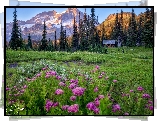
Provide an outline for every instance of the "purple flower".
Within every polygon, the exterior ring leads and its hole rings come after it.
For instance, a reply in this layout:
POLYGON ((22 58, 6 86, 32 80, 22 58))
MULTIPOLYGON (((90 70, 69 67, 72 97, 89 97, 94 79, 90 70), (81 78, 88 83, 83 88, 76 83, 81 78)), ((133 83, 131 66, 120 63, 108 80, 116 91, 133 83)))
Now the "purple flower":
POLYGON ((68 110, 66 109, 70 106, 68 105, 64 105, 63 107, 62 105, 62 110, 68 110))
POLYGON ((53 76, 57 75, 56 74, 56 72, 54 71, 49 71, 49 74, 53 76))
POLYGON ((72 89, 76 88, 77 84, 73 83, 72 82, 69 86, 70 89, 72 89))
POLYGON ((144 88, 140 86, 136 89, 139 91, 142 91, 143 89, 144 88))
POLYGON ((113 104, 113 108, 112 111, 115 112, 120 110, 120 105, 119 104, 115 104, 114 106, 113 104))
POLYGON ((48 112, 53 105, 53 104, 54 103, 49 100, 47 100, 46 103, 45 108, 47 112, 48 112))
POLYGON ((98 92, 98 88, 97 86, 94 90, 94 92, 98 92))
POLYGON ((125 114, 124 112, 124 115, 128 115, 130 114, 126 112, 125 114))
POLYGON ((55 92, 56 95, 60 95, 64 93, 65 92, 61 89, 57 89, 55 92))
POLYGON ((19 91, 22 93, 24 93, 25 90, 23 89, 19 91))
POLYGON ((100 111, 99 108, 96 108, 93 110, 95 114, 99 114, 100 111))
POLYGON ((76 96, 71 96, 70 99, 71 101, 75 101, 76 100, 76 96))
POLYGON ((66 86, 66 84, 62 82, 60 82, 59 85, 62 86, 66 86))
POLYGON ((101 76, 100 74, 99 79, 102 78, 102 74, 101 76))
POLYGON ((97 108, 100 104, 99 100, 95 100, 94 103, 96 107, 97 105, 97 108))
POLYGON ((132 90, 130 90, 130 92, 135 92, 132 90))
POLYGON ((6 87, 6 91, 10 90, 10 88, 6 87))
POLYGON ((97 65, 94 67, 98 70, 99 70, 99 66, 97 65))
POLYGON ((23 85, 25 86, 22 88, 26 89, 27 87, 27 85, 23 85))
POLYGON ((51 75, 46 75, 45 78, 49 78, 50 76, 51 75))
POLYGON ((16 88, 16 86, 13 87, 16 88))
POLYGON ((149 106, 149 110, 153 111, 154 109, 154 107, 153 106, 149 106))
POLYGON ((94 110, 96 107, 94 103, 93 102, 89 102, 86 106, 89 110, 94 110))
POLYGON ((39 73, 35 76, 38 77, 42 76, 41 75, 41 73, 39 73))
POLYGON ((85 88, 79 87, 77 87, 72 90, 72 91, 75 96, 80 96, 84 94, 85 88))
POLYGON ((148 100, 148 104, 152 104, 154 103, 150 100, 148 100))
POLYGON ((56 102, 54 103, 53 103, 52 107, 56 107, 60 105, 58 104, 60 103, 56 102))
POLYGON ((71 79, 70 82, 71 83, 78 84, 78 80, 71 79))
POLYGON ((73 104, 75 105, 72 105, 67 108, 68 112, 74 113, 78 112, 79 108, 79 105, 77 104, 73 104))
POLYGON ((98 96, 99 100, 104 98, 104 95, 100 95, 98 96))
POLYGON ((104 72, 100 73, 103 75, 106 73, 104 72))
POLYGON ((117 80, 113 80, 114 83, 118 81, 117 80))
POLYGON ((61 79, 61 76, 56 76, 56 79, 59 80, 61 79))
POLYGON ((150 95, 148 94, 143 94, 143 96, 141 97, 146 98, 150 98, 150 95))

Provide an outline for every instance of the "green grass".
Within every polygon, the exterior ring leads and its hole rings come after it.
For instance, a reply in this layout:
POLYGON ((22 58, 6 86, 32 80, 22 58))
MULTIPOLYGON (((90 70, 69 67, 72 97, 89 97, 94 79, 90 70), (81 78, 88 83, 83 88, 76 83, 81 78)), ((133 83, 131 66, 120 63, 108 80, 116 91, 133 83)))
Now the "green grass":
MULTIPOLYGON (((122 48, 118 49, 118 48, 108 48, 108 54, 104 54, 85 52, 77 52, 73 53, 61 52, 49 52, 19 51, 15 51, 7 50, 6 54, 7 70, 6 77, 6 82, 9 87, 12 87, 16 85, 21 89, 21 85, 30 85, 30 88, 26 88, 26 95, 24 92, 24 96, 18 97, 21 99, 30 100, 28 99, 34 100, 30 96, 28 92, 33 88, 37 87, 37 83, 42 86, 37 88, 37 92, 41 95, 37 96, 33 92, 35 98, 40 98, 42 94, 43 93, 39 90, 43 90, 46 85, 46 90, 51 90, 51 92, 45 90, 43 95, 49 94, 47 98, 43 96, 44 100, 40 102, 43 107, 46 99, 51 97, 50 94, 54 93, 55 89, 59 88, 56 83, 58 83, 54 78, 48 79, 46 84, 43 82, 45 77, 43 76, 32 83, 26 82, 26 77, 32 78, 41 71, 41 69, 47 65, 54 70, 59 74, 70 79, 75 78, 80 78, 75 74, 79 72, 84 73, 88 73, 88 75, 92 77, 94 81, 94 85, 97 85, 100 89, 100 93, 105 95, 105 96, 109 93, 116 102, 121 105, 122 111, 114 113, 109 109, 103 112, 101 109, 101 114, 106 115, 122 115, 128 111, 130 115, 152 115, 152 112, 144 108, 145 104, 146 104, 146 100, 138 98, 141 97, 143 93, 147 93, 151 96, 151 100, 153 100, 153 49, 147 48, 135 47, 137 48, 124 48, 124 53, 122 52, 122 48), (108 82, 104 81, 104 79, 98 79, 99 73, 101 72, 91 73, 91 71, 96 65, 100 65, 100 71, 104 71, 109 78, 108 82), (122 93, 129 93, 131 89, 135 90, 135 94, 131 94, 131 98, 123 97, 122 99, 122 93), (18 63, 18 67, 14 68, 9 68, 10 63, 18 63), (138 92, 136 88, 140 86, 144 88, 144 92, 138 92), (117 79, 117 83, 110 85, 113 79, 117 79), (136 97, 141 101, 137 103, 136 102, 132 103, 136 97), (47 83, 55 85, 52 90, 49 85, 47 83), (104 84, 105 88, 101 86, 104 84), (135 109, 131 109, 132 106, 135 109), (12 76, 8 75, 12 74, 12 76), (72 73, 71 75, 70 70, 72 73), (35 87, 31 86, 34 85, 35 87)), ((83 106, 79 109, 83 112, 78 112, 78 114, 92 114, 86 110, 85 105, 81 102, 78 103, 83 106)), ((92 101, 96 96, 92 93, 93 86, 90 87, 89 97, 86 102, 92 101), (91 98, 90 95, 93 95, 91 98)), ((72 95, 67 88, 63 88, 68 94, 63 98, 68 101, 69 96, 72 95)), ((31 104, 26 102, 22 105, 26 105, 31 107, 34 103, 31 104)), ((26 110, 20 113, 23 114, 31 114, 31 112, 26 112, 26 110)), ((55 100, 62 103, 66 103, 66 101, 61 101, 58 99, 55 100)), ((59 115, 64 113, 58 108, 59 115)), ((80 82, 80 86, 84 87, 86 85, 80 82)), ((49 114, 58 115, 53 113, 53 109, 49 114)), ((15 112, 11 115, 18 115, 15 112)), ((40 111, 36 112, 38 116, 40 111)), ((107 100, 106 97, 103 101, 107 100)), ((68 104, 74 104, 73 102, 68 104)), ((44 110, 42 114, 45 114, 44 110)), ((45 73, 42 71, 43 75, 45 73)), ((110 101, 108 105, 112 102, 110 101)), ((41 106, 36 105, 37 107, 41 106)), ((68 114, 66 112, 64 114, 68 114)), ((69 82, 66 83, 69 84, 69 82)))

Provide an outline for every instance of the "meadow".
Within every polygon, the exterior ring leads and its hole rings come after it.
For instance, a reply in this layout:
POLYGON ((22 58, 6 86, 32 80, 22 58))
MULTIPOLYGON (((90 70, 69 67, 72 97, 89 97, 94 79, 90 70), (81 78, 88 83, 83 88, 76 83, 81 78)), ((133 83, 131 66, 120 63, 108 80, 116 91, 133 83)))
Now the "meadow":
POLYGON ((154 106, 153 105, 153 57, 153 49, 140 47, 133 48, 124 48, 124 54, 121 48, 108 48, 108 54, 104 54, 88 52, 80 52, 80 51, 72 53, 64 52, 53 52, 19 51, 7 50, 6 53, 6 114, 9 115, 153 115, 154 106))

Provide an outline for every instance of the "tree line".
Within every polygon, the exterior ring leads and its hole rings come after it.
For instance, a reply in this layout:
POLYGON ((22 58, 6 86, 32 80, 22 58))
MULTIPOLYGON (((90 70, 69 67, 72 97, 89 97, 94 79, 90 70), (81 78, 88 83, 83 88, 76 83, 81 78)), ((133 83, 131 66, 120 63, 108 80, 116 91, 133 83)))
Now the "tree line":
MULTIPOLYGON (((99 31, 97 27, 99 24, 98 20, 98 16, 95 15, 95 9, 91 7, 91 14, 87 16, 86 9, 85 10, 84 15, 82 20, 80 17, 80 12, 79 15, 79 21, 77 26, 77 22, 75 17, 74 16, 73 32, 72 39, 71 43, 68 42, 68 38, 66 35, 66 31, 63 26, 61 21, 61 27, 60 34, 59 43, 57 42, 56 35, 56 30, 55 33, 55 40, 47 40, 46 38, 46 34, 47 34, 45 21, 44 20, 43 28, 42 39, 37 50, 42 51, 72 51, 72 52, 80 50, 81 51, 86 51, 107 52, 107 49, 103 47, 103 43, 101 42, 106 39, 104 23, 99 31)), ((122 43, 122 46, 127 46, 132 47, 137 46, 154 47, 153 32, 153 24, 154 20, 153 15, 154 15, 153 8, 149 9, 147 7, 144 16, 140 16, 139 22, 135 18, 134 8, 132 11, 129 23, 129 28, 123 27, 123 12, 121 9, 120 17, 118 17, 119 13, 116 13, 116 18, 114 27, 112 31, 110 39, 113 39, 122 43)), ((24 44, 22 36, 21 31, 19 28, 18 23, 16 12, 17 12, 15 7, 15 11, 13 13, 14 17, 13 22, 12 34, 11 39, 9 43, 9 47, 14 50, 22 49, 29 50, 35 50, 32 45, 32 42, 30 33, 29 32, 28 39, 28 43, 24 44)))

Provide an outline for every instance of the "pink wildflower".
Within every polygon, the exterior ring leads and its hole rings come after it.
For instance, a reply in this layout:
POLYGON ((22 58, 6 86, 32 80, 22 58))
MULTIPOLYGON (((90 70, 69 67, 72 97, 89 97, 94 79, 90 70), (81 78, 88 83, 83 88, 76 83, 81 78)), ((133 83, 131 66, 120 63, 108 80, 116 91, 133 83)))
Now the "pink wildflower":
POLYGON ((79 87, 77 87, 72 90, 72 91, 75 96, 80 96, 84 94, 85 88, 79 87))
POLYGON ((72 105, 67 108, 68 112, 74 113, 78 112, 79 108, 79 105, 77 104, 73 104, 75 105, 72 105))
POLYGON ((94 90, 94 92, 98 92, 98 88, 97 86, 94 90))
POLYGON ((71 101, 75 101, 76 100, 76 96, 71 96, 70 99, 71 101))
POLYGON ((65 92, 61 89, 57 89, 55 92, 56 95, 60 95, 64 93, 65 92))

